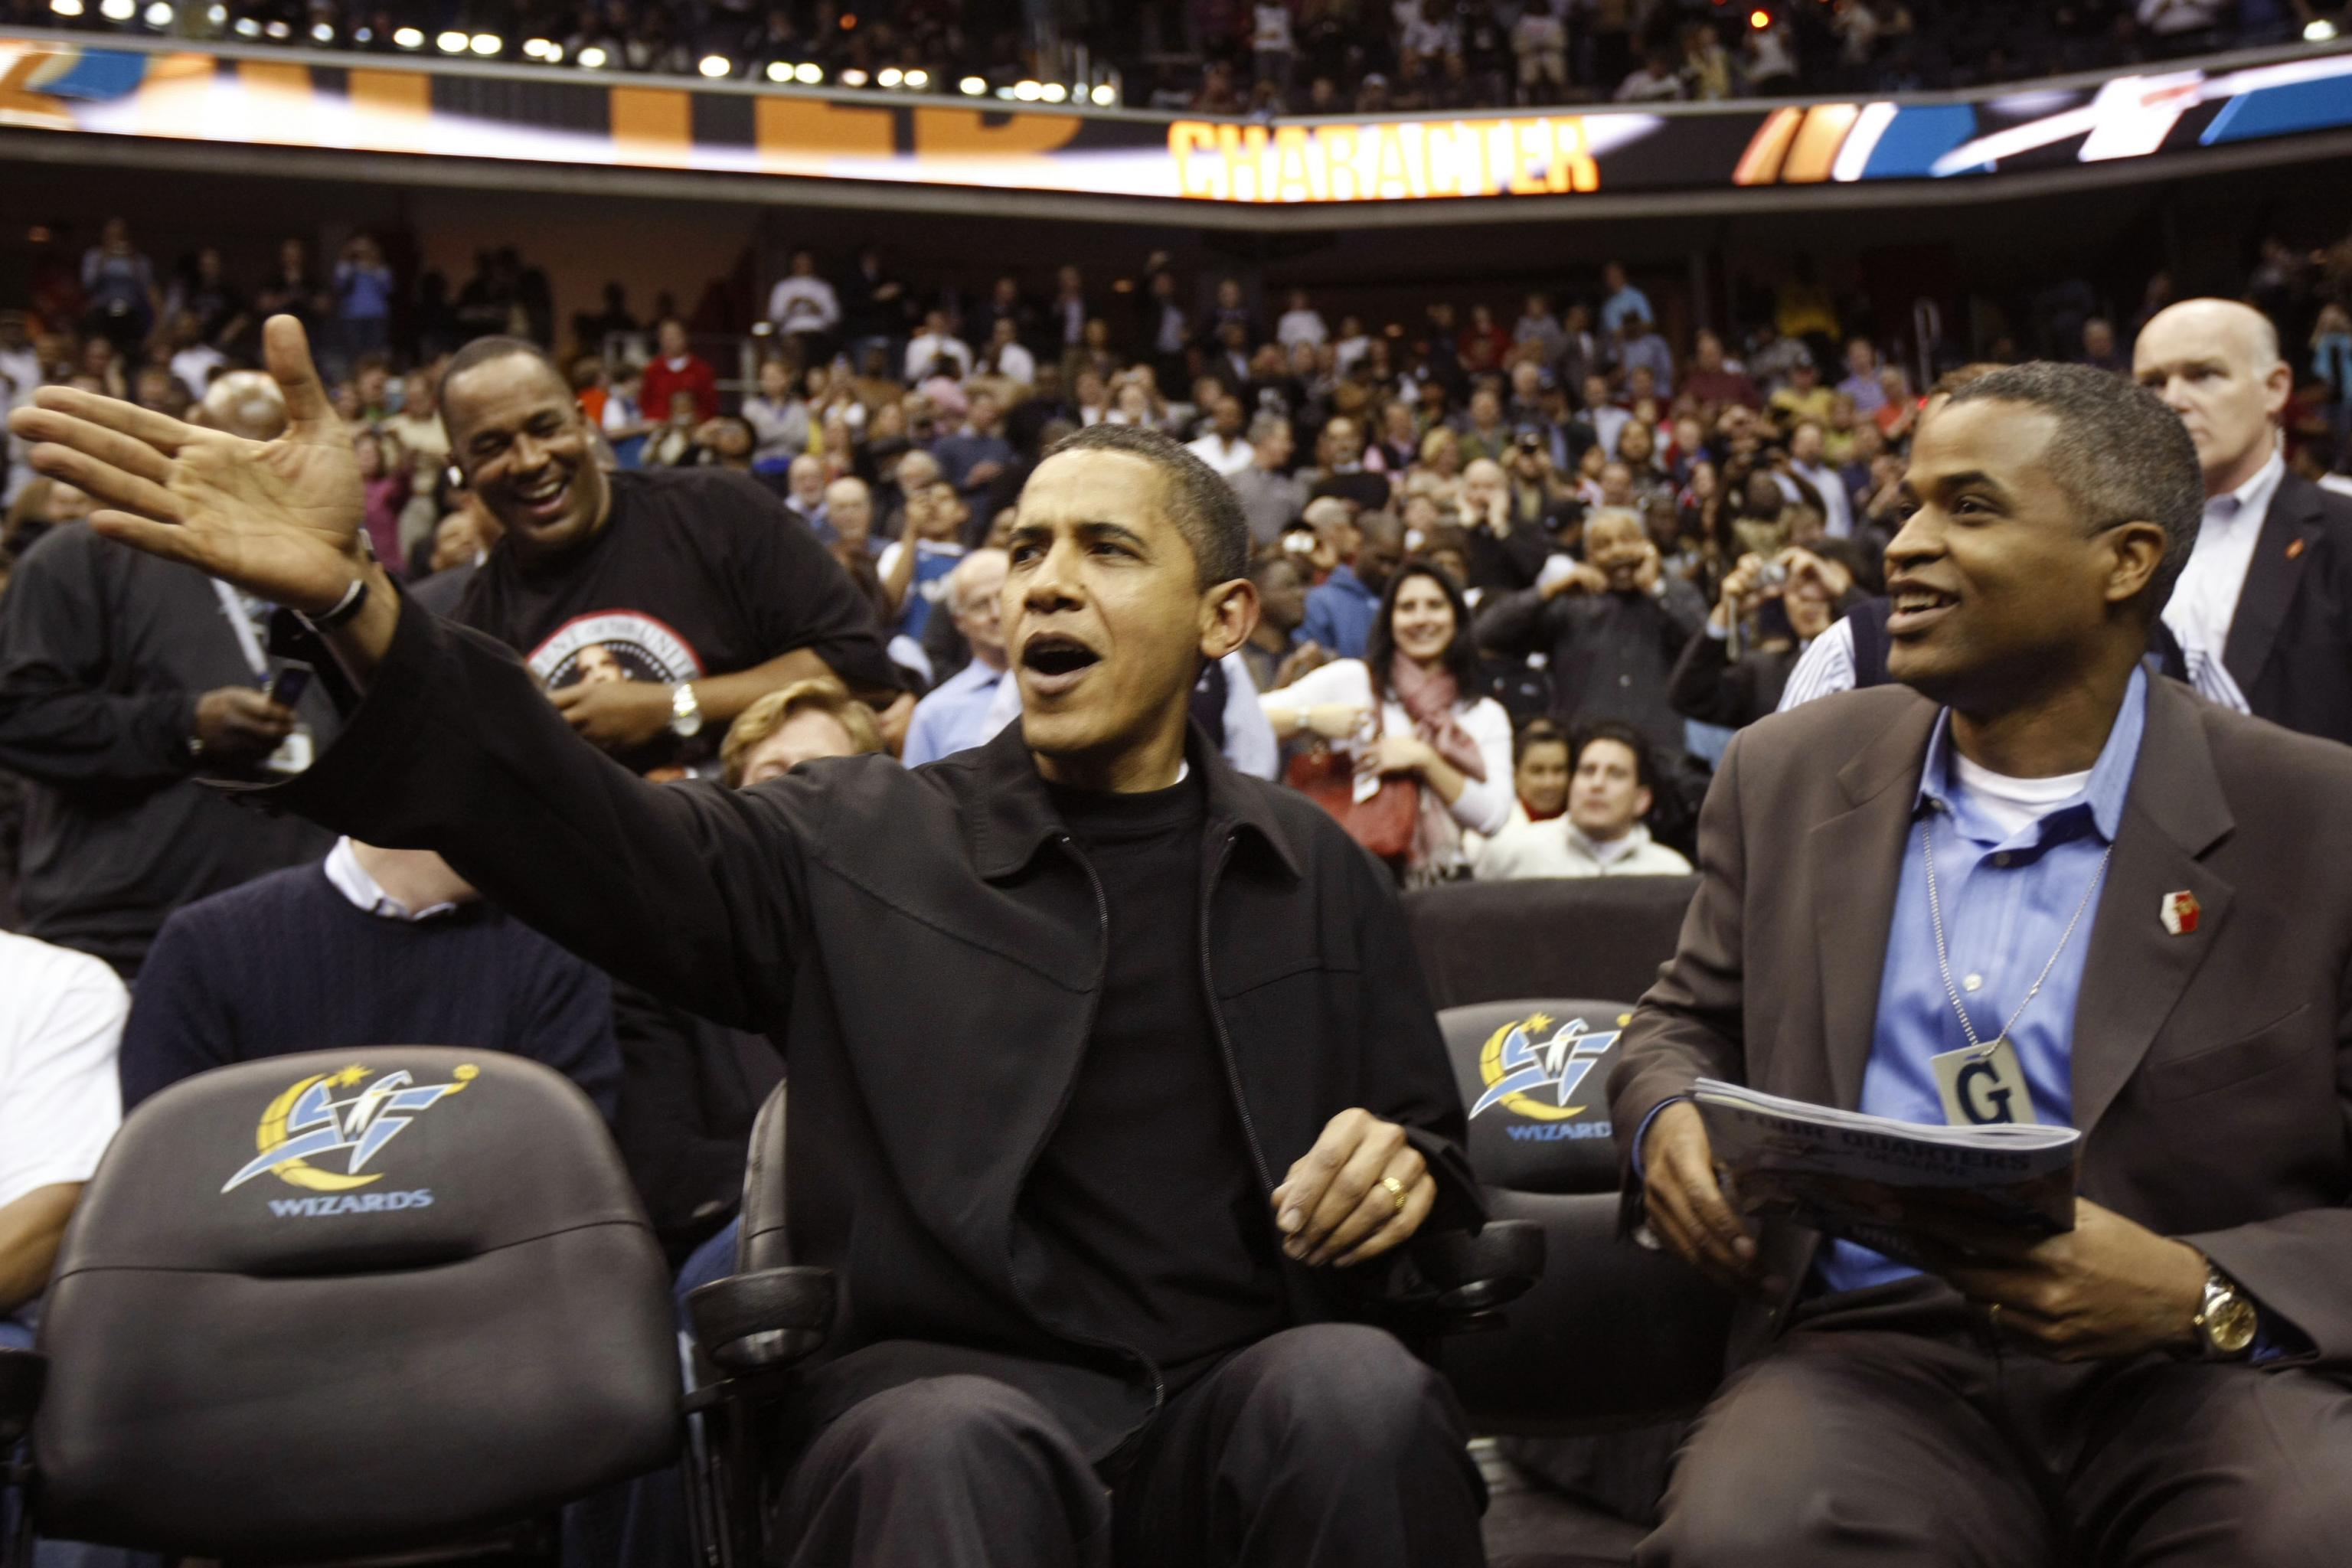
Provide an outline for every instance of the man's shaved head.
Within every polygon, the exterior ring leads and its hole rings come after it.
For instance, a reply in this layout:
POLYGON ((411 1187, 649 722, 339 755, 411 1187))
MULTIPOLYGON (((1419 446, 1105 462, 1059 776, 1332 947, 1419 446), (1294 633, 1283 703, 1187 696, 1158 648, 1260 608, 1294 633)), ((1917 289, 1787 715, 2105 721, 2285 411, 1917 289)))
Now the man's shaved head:
POLYGON ((2260 471, 2276 449, 2275 428, 2292 386, 2293 370, 2283 362, 2276 327, 2259 311, 2236 301, 2206 298, 2181 301, 2160 311, 2143 327, 2134 347, 2133 376, 2179 414, 2196 446, 2209 498, 2239 489, 2260 471))

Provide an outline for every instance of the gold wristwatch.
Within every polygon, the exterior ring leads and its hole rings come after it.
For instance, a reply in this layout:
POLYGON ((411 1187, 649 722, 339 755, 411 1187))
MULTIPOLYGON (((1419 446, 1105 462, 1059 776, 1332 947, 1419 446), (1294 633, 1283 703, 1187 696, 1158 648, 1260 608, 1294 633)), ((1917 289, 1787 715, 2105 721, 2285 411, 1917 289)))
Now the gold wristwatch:
POLYGON ((2238 1285, 2209 1260, 2201 1305, 2192 1322, 2206 1359, 2232 1360, 2243 1358, 2251 1351, 2258 1330, 2258 1316, 2253 1302, 2239 1289, 2238 1285))

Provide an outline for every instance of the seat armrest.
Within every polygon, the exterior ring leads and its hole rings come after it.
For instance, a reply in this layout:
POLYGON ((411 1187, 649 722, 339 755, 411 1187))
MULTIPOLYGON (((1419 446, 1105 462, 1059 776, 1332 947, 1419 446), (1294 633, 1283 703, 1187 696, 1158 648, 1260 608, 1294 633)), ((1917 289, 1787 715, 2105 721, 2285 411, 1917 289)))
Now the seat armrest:
POLYGON ((47 1366, 46 1356, 30 1350, 0 1348, 0 1460, 27 1434, 40 1405, 46 1384, 47 1366))
POLYGON ((796 1363, 821 1347, 831 1332, 835 1310, 835 1279, 831 1268, 796 1266, 748 1271, 705 1284, 688 1294, 686 1304, 700 1349, 713 1364, 736 1375, 778 1370, 796 1363))
POLYGON ((1372 1289, 1365 1305, 1368 1320, 1390 1328, 1411 1342, 1427 1342, 1444 1336, 1481 1332, 1502 1326, 1501 1307, 1528 1290, 1543 1271, 1546 1241, 1541 1226, 1518 1220, 1490 1220, 1478 1230, 1451 1229, 1422 1234, 1399 1251, 1383 1280, 1372 1289))
POLYGON ((1456 1229, 1440 1232, 1412 1247, 1415 1266, 1436 1294, 1433 1306, 1442 1313, 1476 1316, 1488 1313, 1525 1293, 1544 1272, 1547 1242, 1542 1226, 1526 1220, 1490 1220, 1475 1232, 1456 1229))

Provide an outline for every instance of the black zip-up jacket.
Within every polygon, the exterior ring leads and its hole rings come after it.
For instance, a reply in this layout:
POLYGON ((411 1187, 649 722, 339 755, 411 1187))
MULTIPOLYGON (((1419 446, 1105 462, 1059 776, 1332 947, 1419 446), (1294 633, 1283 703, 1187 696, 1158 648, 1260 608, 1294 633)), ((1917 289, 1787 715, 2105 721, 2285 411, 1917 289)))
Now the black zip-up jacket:
MULTIPOLYGON (((1055 814, 1016 725, 988 745, 910 773, 880 756, 819 762, 748 791, 644 783, 579 741, 505 649, 408 606, 369 693, 331 750, 271 800, 375 844, 436 848, 499 905, 612 973, 716 1021, 767 1033, 784 1048, 790 1082, 786 1175, 793 1258, 838 1270, 841 1312, 800 1407, 813 1420, 908 1379, 963 1370, 1000 1377, 1042 1399, 1090 1456, 1106 1458, 1150 1418, 1162 1395, 1156 1370, 1087 1331, 1081 1290, 1050 1276, 1016 1219, 1016 1201, 1080 1067, 1105 968, 1106 926, 1090 874, 1055 814)), ((1194 731, 1187 753, 1206 786, 1201 973, 1255 1163, 1276 1182, 1339 1110, 1357 1106, 1406 1127, 1442 1184, 1432 1227, 1477 1223, 1459 1096, 1389 878, 1307 798, 1237 774, 1194 731)), ((1291 1321, 1345 1317, 1371 1279, 1283 1262, 1291 1321)))

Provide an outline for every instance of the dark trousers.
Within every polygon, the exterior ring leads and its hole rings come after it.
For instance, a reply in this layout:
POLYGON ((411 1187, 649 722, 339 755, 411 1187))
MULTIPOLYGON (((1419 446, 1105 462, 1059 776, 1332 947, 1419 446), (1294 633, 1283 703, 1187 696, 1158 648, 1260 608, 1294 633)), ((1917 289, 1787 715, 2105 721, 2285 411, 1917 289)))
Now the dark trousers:
POLYGON ((1484 1489, 1466 1451, 1466 1426, 1449 1387, 1387 1333, 1357 1325, 1317 1325, 1285 1331, 1237 1354, 1171 1401, 1117 1482, 1107 1486, 1040 1403, 1006 1384, 976 1375, 923 1379, 860 1402, 820 1433, 787 1476, 777 1517, 788 1568, 1473 1568, 1484 1561, 1478 1532, 1484 1489))
POLYGON ((2344 1563, 2352 1551, 2352 1389, 2323 1373, 2149 1358, 2065 1365, 2001 1344, 1949 1290, 1912 1282, 1853 1295, 1799 1323, 1769 1352, 1737 1373, 1709 1405, 1678 1458, 1659 1528, 1637 1552, 1637 1568, 1959 1566, 2093 1568, 2322 1568, 2344 1563))

